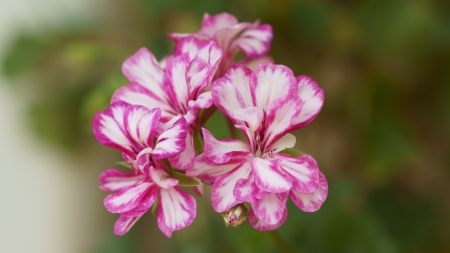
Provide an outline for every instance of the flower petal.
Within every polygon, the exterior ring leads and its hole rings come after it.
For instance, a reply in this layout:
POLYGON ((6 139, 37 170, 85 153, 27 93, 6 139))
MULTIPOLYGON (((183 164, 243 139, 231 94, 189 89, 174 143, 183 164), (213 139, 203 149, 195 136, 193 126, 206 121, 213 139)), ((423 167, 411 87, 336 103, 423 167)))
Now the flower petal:
POLYGON ((280 164, 281 169, 288 173, 291 177, 293 184, 293 190, 305 194, 312 193, 316 190, 319 185, 319 174, 320 174, 318 166, 314 158, 308 155, 304 155, 300 157, 294 157, 287 155, 282 155, 280 154, 275 157, 279 158, 280 164))
POLYGON ((210 91, 203 93, 199 96, 197 98, 195 101, 191 100, 188 103, 188 110, 185 116, 184 117, 189 125, 190 125, 197 119, 197 115, 200 108, 204 109, 205 108, 209 108, 213 103, 212 96, 210 91))
POLYGON ((121 236, 127 233, 130 229, 137 221, 141 217, 129 217, 122 215, 121 215, 114 225, 114 233, 119 236, 121 236))
POLYGON ((157 129, 159 124, 160 116, 160 110, 161 109, 157 108, 150 110, 142 106, 131 105, 125 110, 124 119, 124 124, 127 131, 132 139, 136 142, 140 143, 142 147, 153 147, 153 140, 157 129))
POLYGON ((124 118, 125 112, 130 105, 124 102, 119 101, 109 106, 106 110, 96 113, 93 119, 92 125, 95 138, 102 144, 119 150, 125 152, 132 156, 137 152, 133 148, 137 145, 131 138, 128 134, 125 128, 124 122, 124 118))
POLYGON ((319 209, 326 199, 328 192, 328 184, 326 179, 324 175, 320 171, 320 179, 319 186, 315 192, 308 194, 303 194, 292 189, 289 195, 296 206, 300 209, 306 212, 314 212, 319 209))
POLYGON ((217 107, 230 118, 237 122, 233 117, 233 114, 235 110, 254 106, 253 101, 252 95, 253 91, 251 90, 250 83, 250 77, 252 73, 250 69, 244 65, 240 64, 235 64, 229 68, 224 77, 216 80, 212 86, 212 94, 213 100, 217 107))
POLYGON ((112 194, 108 195, 104 200, 104 204, 107 210, 113 213, 120 213, 132 210, 139 204, 142 199, 150 189, 153 183, 148 182, 144 182, 130 187, 125 190, 118 192, 120 193, 112 194))
POLYGON ((212 162, 204 155, 206 154, 201 154, 195 158, 193 165, 186 170, 186 175, 189 177, 197 177, 201 179, 205 183, 210 184, 214 183, 215 179, 220 176, 230 171, 239 165, 238 163, 234 163, 219 165, 212 162))
POLYGON ((167 85, 169 89, 170 100, 172 104, 177 110, 178 112, 182 112, 186 110, 188 104, 190 87, 187 78, 187 74, 190 62, 189 56, 188 52, 180 55, 173 58, 171 62, 169 62, 167 67, 165 71, 166 75, 165 76, 167 85))
POLYGON ((170 178, 168 173, 166 173, 163 169, 150 166, 149 169, 149 174, 153 182, 163 189, 168 189, 178 184, 178 180, 173 178, 170 178))
POLYGON ((263 113, 262 109, 261 109, 257 107, 248 107, 246 108, 238 109, 234 111, 232 117, 236 120, 244 122, 242 125, 244 125, 249 129, 251 133, 255 132, 261 125, 264 116, 263 113))
POLYGON ((250 155, 250 149, 248 145, 243 142, 238 140, 230 139, 217 140, 213 136, 209 131, 202 127, 203 136, 204 140, 204 153, 208 158, 211 161, 217 164, 234 163, 235 159, 240 159, 244 156, 250 155))
POLYGON ((279 169, 279 163, 277 159, 270 160, 262 159, 258 157, 252 158, 252 170, 255 176, 255 183, 261 190, 273 193, 287 192, 291 189, 292 183, 288 175, 279 169))
POLYGON ((220 13, 213 16, 211 16, 207 13, 205 13, 202 22, 202 27, 199 31, 200 34, 202 34, 206 35, 210 37, 214 37, 217 32, 225 28, 238 24, 238 21, 236 17, 228 13, 220 13))
POLYGON ((312 78, 307 76, 297 76, 298 88, 298 94, 300 98, 304 101, 304 104, 301 112, 299 116, 293 122, 297 125, 297 129, 302 127, 310 123, 317 115, 320 111, 322 107, 324 99, 324 92, 312 78))
POLYGON ((171 157, 169 157, 169 161, 171 165, 178 169, 182 170, 186 170, 186 169, 191 167, 194 162, 195 156, 195 150, 193 142, 193 133, 190 131, 188 131, 185 141, 186 145, 186 147, 182 152, 171 157))
POLYGON ((140 85, 153 92, 156 96, 160 98, 164 101, 169 101, 165 91, 163 81, 164 71, 159 65, 153 54, 146 48, 140 48, 134 55, 130 57, 123 63, 122 67, 122 71, 125 76, 133 83, 140 85))
POLYGON ((216 212, 224 212, 229 210, 229 209, 237 204, 242 202, 234 197, 233 193, 236 183, 240 179, 247 179, 251 171, 251 163, 245 162, 223 175, 219 176, 214 182, 211 193, 211 200, 213 208, 216 212))
POLYGON ((286 96, 279 99, 275 101, 268 109, 266 119, 266 126, 263 147, 268 147, 272 146, 274 142, 282 136, 291 131, 292 131, 294 127, 292 123, 295 118, 300 114, 302 107, 303 103, 301 99, 297 97, 290 97, 286 96))
POLYGON ((120 213, 123 215, 127 217, 139 217, 143 215, 151 208, 155 201, 158 194, 160 188, 155 184, 152 184, 149 189, 148 191, 136 207, 131 210, 124 212, 120 213))
POLYGON ((272 28, 269 24, 264 24, 259 26, 252 29, 246 29, 233 43, 231 47, 235 46, 240 48, 245 55, 250 58, 255 58, 260 57, 266 54, 270 49, 270 44, 273 38, 273 33, 272 28))
POLYGON ((255 198, 255 200, 251 203, 254 214, 263 222, 272 225, 278 224, 283 218, 286 207, 286 201, 290 192, 285 192, 283 193, 272 193, 267 195, 263 198, 259 200, 255 198))
POLYGON ((195 198, 179 188, 180 187, 175 187, 167 189, 161 189, 159 195, 159 199, 157 221, 158 225, 161 230, 167 237, 171 237, 172 231, 178 230, 186 227, 192 223, 196 215, 196 205, 195 198))
POLYGON ((133 185, 140 181, 142 179, 143 175, 138 174, 134 173, 127 173, 119 171, 115 169, 108 169, 99 175, 99 179, 101 183, 100 188, 101 189, 103 190, 115 192, 120 191, 133 185))
POLYGON ((172 126, 167 129, 160 135, 158 139, 154 150, 153 151, 153 156, 151 156, 155 159, 163 159, 181 153, 186 147, 186 136, 188 132, 188 126, 184 118, 181 118, 175 122, 172 126))
POLYGON ((160 108, 161 110, 161 121, 166 122, 169 120, 175 115, 177 115, 177 113, 171 104, 158 97, 151 91, 137 84, 130 84, 122 87, 115 91, 113 95, 111 100, 111 104, 117 101, 123 101, 130 104, 143 106, 149 109, 160 108))
POLYGON ((255 68, 251 78, 251 85, 255 92, 255 96, 254 105, 263 109, 266 113, 269 108, 275 100, 284 96, 289 95, 297 94, 298 89, 296 80, 291 70, 287 67, 283 65, 275 65, 271 63, 264 63, 255 68))
POLYGON ((266 223, 258 218, 255 214, 252 209, 249 211, 248 218, 250 224, 256 229, 260 231, 269 231, 277 229, 286 221, 288 215, 288 211, 286 207, 283 212, 282 216, 279 222, 273 225, 266 223))
POLYGON ((287 148, 293 148, 295 145, 296 141, 296 137, 293 135, 289 133, 287 133, 272 144, 268 149, 272 151, 273 153, 277 153, 287 148))
POLYGON ((248 178, 243 178, 238 180, 234 188, 233 193, 234 197, 240 201, 243 202, 247 202, 251 203, 254 199, 252 186, 254 183, 254 175, 250 174, 248 178))

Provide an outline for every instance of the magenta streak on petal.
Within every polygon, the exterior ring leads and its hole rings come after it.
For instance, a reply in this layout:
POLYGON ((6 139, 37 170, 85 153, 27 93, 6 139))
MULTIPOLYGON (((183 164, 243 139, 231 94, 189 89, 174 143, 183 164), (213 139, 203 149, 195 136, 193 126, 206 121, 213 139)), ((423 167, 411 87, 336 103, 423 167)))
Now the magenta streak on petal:
POLYGON ((195 198, 190 195, 178 187, 174 187, 166 190, 161 188, 159 195, 158 212, 157 221, 158 225, 161 230, 167 237, 171 237, 172 231, 181 229, 186 227, 191 224, 194 219, 196 215, 196 205, 195 198))
POLYGON ((228 13, 221 13, 214 15, 216 16, 211 16, 205 12, 202 23, 202 28, 199 32, 199 33, 204 34, 210 37, 214 37, 217 32, 227 27, 229 27, 238 24, 238 20, 232 15, 228 13))
POLYGON ((239 179, 247 179, 251 171, 251 164, 247 162, 244 162, 232 170, 216 178, 212 188, 211 195, 211 200, 213 208, 216 212, 224 212, 229 210, 229 209, 237 204, 243 202, 236 199, 233 194, 234 189, 236 184, 239 179))
POLYGON ((113 192, 120 191, 133 185, 140 181, 142 179, 142 175, 141 175, 134 173, 126 173, 119 171, 115 169, 108 169, 99 175, 99 179, 101 183, 100 188, 100 189, 113 192))
POLYGON ((298 96, 304 101, 304 105, 300 114, 293 122, 296 126, 297 129, 302 127, 310 123, 317 115, 320 111, 322 107, 324 99, 324 92, 312 78, 307 76, 297 76, 298 88, 298 96))
POLYGON ((133 140, 140 143, 142 147, 153 147, 153 139, 155 135, 157 128, 159 124, 160 116, 160 109, 156 108, 151 110, 141 106, 129 106, 125 111, 124 118, 124 122, 126 130, 129 134, 133 140))
POLYGON ((193 142, 193 134, 190 130, 188 132, 185 139, 186 147, 182 152, 171 157, 169 157, 169 161, 173 167, 174 167, 181 170, 185 170, 189 168, 193 165, 195 157, 195 150, 193 142))
POLYGON ((178 180, 173 178, 170 178, 168 173, 166 172, 161 168, 156 168, 150 165, 149 169, 149 173, 152 180, 154 182, 160 187, 164 189, 168 189, 178 184, 178 180))
POLYGON ((298 192, 305 194, 312 193, 316 190, 319 185, 319 174, 320 174, 318 166, 314 158, 308 155, 304 155, 300 157, 294 157, 287 155, 281 154, 277 154, 276 157, 280 162, 280 166, 282 170, 289 174, 293 183, 293 189, 298 192))
POLYGON ((279 223, 283 216, 284 211, 286 207, 286 201, 288 197, 289 193, 287 191, 283 193, 272 193, 267 195, 260 200, 255 198, 255 200, 251 204, 254 212, 257 217, 264 222, 273 225, 279 223))
POLYGON ((197 177, 205 183, 210 184, 214 183, 214 182, 217 177, 226 173, 237 167, 242 161, 238 163, 233 163, 221 165, 216 164, 210 161, 203 153, 195 158, 194 162, 192 167, 189 167, 186 171, 186 175, 189 177, 197 177))
POLYGON ((134 208, 139 204, 141 200, 146 194, 152 184, 152 183, 148 182, 144 182, 130 187, 125 190, 118 192, 120 193, 112 194, 108 195, 104 200, 104 204, 107 210, 113 213, 120 213, 132 210, 134 208))
POLYGON ((123 215, 129 217, 139 217, 145 214, 151 208, 155 201, 158 194, 160 188, 155 184, 152 184, 147 192, 136 207, 128 211, 120 213, 123 215))
POLYGON ((184 115, 186 112, 189 99, 189 91, 191 87, 189 87, 189 83, 187 81, 187 73, 190 61, 188 52, 175 57, 168 65, 166 69, 166 82, 169 88, 169 92, 171 103, 176 107, 178 112, 184 115))
POLYGON ((297 207, 302 210, 306 212, 314 212, 319 209, 326 199, 328 192, 328 184, 326 179, 324 175, 320 171, 320 179, 319 186, 315 192, 308 194, 303 194, 292 189, 289 194, 292 200, 297 207))
POLYGON ((255 214, 252 208, 251 211, 250 209, 248 216, 249 223, 256 229, 260 231, 269 231, 277 229, 286 221, 288 215, 288 211, 286 207, 283 212, 283 214, 279 222, 273 225, 266 223, 258 218, 255 214))
POLYGON ((114 225, 114 233, 119 236, 121 236, 127 233, 130 229, 137 221, 141 217, 127 217, 123 215, 121 215, 114 225))
POLYGON ((279 163, 278 159, 268 160, 257 157, 252 159, 252 171, 255 176, 255 182, 258 187, 262 190, 267 192, 276 193, 286 192, 290 190, 292 186, 292 183, 289 176, 284 172, 279 169, 279 163))
POLYGON ((188 132, 188 127, 185 118, 180 118, 170 127, 161 134, 158 139, 154 150, 153 151, 153 159, 162 159, 170 157, 180 153, 186 148, 186 136, 188 132))
POLYGON ((239 47, 246 56, 250 58, 255 58, 260 57, 266 54, 270 49, 270 44, 273 38, 273 34, 271 26, 267 24, 265 24, 256 28, 250 29, 245 30, 241 35, 241 36, 234 41, 232 47, 235 46, 239 47))
POLYGON ((217 164, 222 164, 229 163, 231 158, 235 159, 241 157, 250 155, 250 150, 248 145, 238 140, 229 139, 219 140, 215 139, 209 131, 204 128, 202 128, 204 140, 204 153, 208 158, 211 161, 217 164))

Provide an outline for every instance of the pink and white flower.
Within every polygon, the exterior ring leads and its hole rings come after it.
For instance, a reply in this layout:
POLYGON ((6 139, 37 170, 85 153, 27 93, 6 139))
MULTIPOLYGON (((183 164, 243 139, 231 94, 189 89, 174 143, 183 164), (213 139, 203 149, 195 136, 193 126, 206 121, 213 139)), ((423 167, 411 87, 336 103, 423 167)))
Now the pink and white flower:
POLYGON ((107 196, 104 201, 105 206, 108 211, 122 214, 115 225, 115 234, 124 235, 138 219, 151 208, 157 198, 158 200, 158 212, 157 221, 161 231, 170 238, 172 231, 181 229, 191 224, 196 215, 196 203, 194 198, 178 186, 179 180, 173 177, 171 168, 167 167, 163 160, 174 156, 182 152, 186 146, 185 138, 188 132, 188 126, 185 118, 180 118, 156 138, 158 128, 160 121, 161 113, 159 108, 149 109, 143 106, 132 105, 119 101, 114 103, 104 111, 98 112, 93 118, 93 129, 95 137, 102 144, 122 151, 125 159, 129 162, 135 173, 124 173, 111 168, 100 175, 101 188, 115 193, 107 196))
POLYGON ((142 48, 124 62, 122 68, 123 73, 132 83, 118 89, 113 96, 111 102, 122 101, 132 104, 144 106, 149 109, 160 108, 161 114, 161 124, 158 128, 158 133, 163 131, 180 117, 184 117, 191 129, 186 137, 187 146, 185 151, 170 159, 175 167, 182 169, 189 167, 195 156, 192 140, 192 131, 199 128, 199 120, 197 116, 199 109, 210 107, 213 103, 210 92, 203 92, 211 82, 222 57, 222 50, 214 40, 199 40, 193 37, 186 37, 177 42, 173 56, 168 57, 163 63, 158 63, 152 53, 147 48, 142 48))
MULTIPOLYGON (((189 34, 171 33, 167 36, 176 41, 192 35, 199 39, 216 39, 224 52, 224 57, 217 73, 216 77, 222 77, 225 72, 232 64, 238 51, 242 51, 245 56, 251 59, 258 59, 258 61, 271 61, 271 58, 265 56, 270 49, 270 44, 273 38, 272 26, 266 24, 260 25, 260 21, 255 21, 254 23, 244 22, 239 23, 236 17, 228 13, 221 13, 211 16, 205 12, 203 19, 201 29, 193 34, 189 34)), ((244 61, 251 65, 251 63, 247 60, 244 61)))
POLYGON ((295 145, 296 139, 290 132, 304 126, 313 120, 319 112, 323 103, 323 91, 312 78, 304 76, 295 77, 287 66, 265 63, 258 66, 253 72, 244 65, 236 64, 227 71, 224 77, 215 81, 212 87, 212 94, 215 105, 244 133, 248 144, 238 140, 217 140, 207 130, 203 128, 204 153, 197 157, 194 166, 186 171, 187 176, 197 176, 204 181, 213 183, 211 196, 214 210, 218 212, 225 212, 237 204, 247 202, 251 204, 252 208, 249 214, 249 221, 256 229, 263 230, 275 229, 283 223, 287 216, 286 201, 289 196, 299 208, 305 211, 316 211, 326 198, 328 186, 324 176, 320 172, 315 160, 309 155, 295 157, 279 152, 295 145))

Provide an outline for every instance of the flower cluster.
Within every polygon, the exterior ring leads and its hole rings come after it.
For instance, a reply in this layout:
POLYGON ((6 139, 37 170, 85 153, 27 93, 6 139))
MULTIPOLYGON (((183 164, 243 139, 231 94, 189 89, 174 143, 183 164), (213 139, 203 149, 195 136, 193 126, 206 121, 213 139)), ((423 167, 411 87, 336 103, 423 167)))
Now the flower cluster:
POLYGON ((124 235, 139 218, 151 209, 157 209, 157 223, 162 232, 169 238, 173 232, 192 224, 196 214, 196 199, 180 187, 189 187, 199 196, 203 196, 203 184, 212 184, 211 199, 213 209, 222 214, 227 225, 240 227, 247 218, 253 227, 261 231, 278 229, 287 218, 286 202, 289 196, 302 211, 311 212, 318 210, 326 198, 328 190, 327 182, 313 157, 292 152, 297 138, 289 132, 303 127, 313 120, 319 112, 323 103, 323 91, 312 78, 305 76, 295 77, 288 67, 271 63, 271 58, 267 56, 273 36, 271 26, 266 24, 238 22, 233 15, 223 13, 213 16, 205 14, 201 30, 192 34, 168 34, 176 43, 173 55, 166 56, 159 63, 148 49, 142 48, 123 63, 122 72, 131 83, 120 88, 113 94, 110 105, 106 110, 98 112, 93 118, 93 133, 100 143, 121 151, 130 169, 129 173, 108 169, 100 175, 101 189, 113 192, 105 198, 104 203, 108 211, 121 214, 114 227, 115 234, 124 235), (244 135, 247 142, 233 139, 218 140, 203 126, 212 108, 219 108, 244 135), (239 50, 247 57, 235 63, 235 56, 239 50))

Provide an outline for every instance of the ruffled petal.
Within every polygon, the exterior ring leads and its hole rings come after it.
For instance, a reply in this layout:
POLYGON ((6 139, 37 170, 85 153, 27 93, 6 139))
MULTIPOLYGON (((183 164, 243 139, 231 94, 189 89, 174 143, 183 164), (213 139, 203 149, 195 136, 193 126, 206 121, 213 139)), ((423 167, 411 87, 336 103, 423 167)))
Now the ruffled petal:
POLYGON ((155 201, 158 194, 159 188, 156 184, 152 184, 147 192, 136 207, 131 210, 124 212, 120 213, 124 216, 129 217, 139 217, 145 214, 151 208, 155 201))
POLYGON ((283 212, 282 216, 279 222, 275 224, 270 224, 266 223, 258 218, 255 214, 252 209, 249 211, 248 218, 249 222, 251 225, 251 226, 260 231, 269 231, 277 229, 286 221, 288 215, 288 211, 286 207, 283 212))
POLYGON ((295 119, 293 123, 298 126, 295 128, 300 128, 310 123, 317 115, 320 111, 322 107, 324 99, 324 92, 312 78, 307 76, 297 76, 298 88, 298 95, 304 102, 302 110, 299 116, 295 119))
POLYGON ((209 131, 202 127, 204 142, 204 153, 208 158, 211 161, 217 164, 234 163, 235 160, 240 159, 244 156, 250 155, 250 149, 248 145, 243 142, 238 140, 230 139, 217 140, 213 136, 209 131))
POLYGON ((158 225, 161 230, 167 237, 171 237, 172 231, 179 230, 186 227, 192 223, 196 215, 196 205, 195 198, 179 188, 180 187, 175 187, 167 189, 161 189, 159 195, 159 199, 157 221, 158 225))
POLYGON ((104 200, 104 204, 107 210, 113 213, 120 213, 132 210, 137 206, 149 190, 152 184, 152 183, 148 182, 144 182, 130 187, 125 190, 118 192, 120 193, 112 194, 108 195, 104 200))
POLYGON ((223 175, 216 178, 213 185, 211 193, 211 200, 213 208, 216 212, 223 212, 227 211, 232 207, 239 203, 243 203, 234 197, 233 193, 236 183, 240 179, 247 179, 251 171, 251 163, 247 162, 244 162, 237 167, 223 175))
POLYGON ((275 65, 271 63, 264 63, 255 68, 251 80, 251 85, 254 90, 255 96, 254 105, 263 109, 266 113, 273 102, 279 98, 289 95, 297 94, 298 89, 296 80, 291 70, 287 67, 283 65, 275 65))
POLYGON ((137 183, 142 179, 143 175, 134 173, 127 173, 119 171, 115 169, 108 169, 100 174, 99 177, 100 183, 101 181, 100 189, 108 191, 115 192, 123 190, 137 183))
POLYGON ((326 199, 328 192, 328 184, 326 179, 324 175, 320 172, 319 182, 319 186, 315 192, 308 194, 303 194, 294 190, 291 190, 290 194, 289 194, 292 200, 297 207, 302 210, 306 212, 314 212, 319 209, 326 199))
POLYGON ((188 126, 184 118, 181 118, 175 122, 172 126, 167 129, 160 135, 158 139, 154 150, 153 151, 153 159, 163 159, 181 153, 186 147, 186 136, 188 133, 188 126))
POLYGON ((286 207, 286 201, 290 192, 285 192, 283 193, 272 193, 267 195, 261 199, 256 199, 251 203, 254 214, 263 222, 272 225, 278 224, 283 218, 286 207))
POLYGON ((163 82, 164 70, 162 69, 152 53, 146 48, 140 48, 134 55, 130 57, 123 63, 122 67, 122 71, 125 76, 133 83, 140 85, 153 92, 156 96, 164 101, 169 102, 167 95, 165 91, 163 82))
POLYGON ((262 109, 261 109, 257 107, 248 107, 246 108, 238 109, 234 111, 232 116, 235 120, 243 122, 243 126, 245 125, 250 131, 252 133, 256 131, 261 125, 264 116, 263 113, 262 109))
POLYGON ((233 194, 235 198, 242 202, 247 202, 251 203, 254 199, 253 190, 252 186, 254 183, 254 177, 253 173, 251 173, 248 178, 243 178, 238 180, 233 191, 233 194))
POLYGON ((258 157, 252 158, 252 170, 255 177, 255 182, 258 187, 262 190, 273 193, 287 192, 291 189, 292 183, 288 175, 279 169, 279 163, 277 159, 270 160, 262 159, 258 157))
POLYGON ((319 174, 320 174, 318 166, 314 158, 308 155, 304 155, 300 157, 294 157, 287 155, 282 155, 280 154, 275 157, 280 160, 280 166, 282 170, 289 174, 291 179, 293 183, 293 189, 298 192, 306 194, 315 192, 319 184, 319 174))

